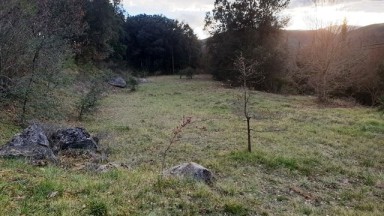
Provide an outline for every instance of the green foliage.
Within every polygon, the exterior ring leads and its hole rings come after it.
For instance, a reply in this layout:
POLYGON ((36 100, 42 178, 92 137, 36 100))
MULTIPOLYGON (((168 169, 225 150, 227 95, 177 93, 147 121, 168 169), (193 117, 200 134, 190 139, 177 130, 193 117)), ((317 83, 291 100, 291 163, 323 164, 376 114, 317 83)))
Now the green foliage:
MULTIPOLYGON (((241 139, 244 135, 244 121, 234 108, 234 95, 241 95, 238 90, 223 88, 221 84, 200 76, 193 82, 178 82, 179 76, 153 76, 153 84, 143 86, 134 94, 129 94, 125 91, 116 91, 103 98, 97 117, 87 119, 82 125, 94 134, 105 134, 100 144, 111 149, 109 160, 122 166, 116 170, 101 174, 79 170, 77 166, 64 168, 54 166, 36 167, 27 164, 22 160, 0 160, 0 215, 90 215, 90 203, 95 202, 110 215, 237 215, 245 211, 247 215, 302 215, 311 211, 311 215, 380 215, 384 212, 382 186, 384 179, 381 172, 384 162, 382 140, 382 130, 383 120, 380 114, 371 108, 358 106, 354 107, 318 107, 311 97, 287 96, 251 91, 250 112, 264 114, 252 127, 256 132, 271 129, 287 128, 278 132, 258 132, 253 135, 256 151, 251 154, 245 151, 241 139), (177 139, 179 144, 173 146, 167 157, 166 168, 188 161, 194 161, 207 167, 214 172, 218 180, 213 187, 176 178, 164 179, 161 194, 156 184, 160 165, 156 161, 169 142, 169 133, 181 117, 176 115, 180 110, 194 117, 195 121, 177 139), (50 190, 59 192, 54 198, 46 198, 50 190), (44 193, 34 196, 38 189, 43 189, 44 193), (298 189, 299 193, 291 190, 292 186, 298 189), (362 131, 363 126, 367 126, 367 132, 362 131), (303 197, 310 194, 314 199, 303 197), (222 109, 218 113, 218 107, 227 107, 222 109)), ((0 144, 6 143, 14 134, 22 129, 9 123, 4 124, 5 119, 0 118, 0 144)))
POLYGON ((6 7, 0 7, 0 13, 5 15, 0 21, 0 25, 2 29, 0 33, 0 76, 6 76, 13 80, 13 84, 9 87, 8 98, 17 108, 17 115, 20 123, 24 123, 30 119, 42 119, 59 117, 61 113, 58 97, 60 93, 59 89, 67 78, 67 74, 63 73, 63 62, 71 55, 72 49, 72 42, 68 38, 76 37, 82 32, 83 27, 80 23, 81 18, 80 7, 80 2, 76 0, 36 1, 12 0, 6 7))
POLYGON ((245 58, 255 60, 264 63, 259 66, 259 70, 264 72, 265 81, 257 83, 257 79, 250 87, 262 90, 275 90, 274 82, 278 74, 283 72, 284 58, 284 50, 279 43, 279 29, 285 25, 287 21, 279 19, 278 13, 288 5, 289 0, 271 0, 267 1, 245 0, 228 1, 226 0, 217 0, 215 3, 212 13, 207 13, 205 21, 205 27, 213 36, 207 40, 208 57, 210 66, 210 71, 216 79, 229 82, 233 85, 240 86, 237 78, 239 75, 238 71, 233 69, 233 62, 239 52, 243 53, 245 58))
POLYGON ((128 43, 127 55, 127 59, 135 69, 140 70, 148 71, 153 74, 157 71, 161 71, 168 74, 173 74, 179 69, 197 64, 200 53, 201 46, 197 38, 192 29, 188 24, 180 23, 178 21, 170 19, 160 15, 149 15, 143 14, 135 16, 128 17, 125 26, 125 30, 128 34, 127 45, 128 43))
POLYGON ((180 78, 181 80, 182 76, 184 76, 188 79, 192 79, 194 74, 195 74, 195 69, 192 68, 192 67, 188 67, 179 71, 180 78))
POLYGON ((128 80, 128 86, 129 86, 131 91, 136 91, 139 84, 139 83, 137 79, 137 78, 130 76, 128 80))
POLYGON ((378 109, 379 111, 384 113, 384 96, 383 96, 379 98, 378 105, 378 109))
POLYGON ((104 90, 102 83, 99 81, 94 81, 89 88, 80 98, 80 99, 77 105, 78 109, 78 114, 77 119, 82 120, 84 116, 85 115, 90 113, 96 109, 98 105, 101 98, 101 96, 104 90))
POLYGON ((43 200, 47 198, 51 193, 56 192, 59 190, 62 190, 62 188, 58 188, 58 187, 55 182, 50 181, 52 180, 46 179, 48 180, 44 180, 32 188, 32 189, 31 193, 33 194, 32 198, 36 200, 43 200))
POLYGON ((88 211, 89 209, 89 215, 96 216, 104 216, 108 215, 108 210, 107 206, 104 202, 92 200, 89 204, 88 211))
MULTIPOLYGON (((377 72, 379 80, 379 85, 378 87, 380 90, 379 94, 381 95, 378 99, 377 103, 378 105, 379 111, 384 112, 384 63, 380 64, 377 70, 377 72)), ((372 102, 375 103, 375 101, 372 102)))
POLYGON ((302 213, 305 215, 310 215, 314 212, 313 211, 311 208, 307 207, 306 207, 302 209, 302 213))
POLYGON ((113 60, 120 60, 124 57, 126 49, 126 45, 121 42, 122 39, 123 41, 124 33, 122 28, 124 23, 124 12, 118 4, 114 5, 108 0, 95 0, 91 1, 85 1, 83 8, 85 14, 84 19, 88 27, 83 35, 76 39, 83 45, 79 47, 80 51, 76 56, 78 63, 91 62, 99 63, 110 58, 113 60))
POLYGON ((235 203, 228 203, 224 205, 224 212, 228 213, 232 215, 236 215, 243 216, 248 215, 247 210, 243 205, 235 203))
POLYGON ((375 121, 370 121, 362 123, 361 126, 361 131, 368 133, 373 133, 384 134, 384 123, 380 121, 377 121, 373 120, 375 121))
POLYGON ((257 163, 265 165, 269 169, 274 169, 285 168, 291 171, 298 171, 306 175, 310 175, 311 173, 315 171, 317 165, 321 163, 315 158, 292 158, 281 156, 276 156, 272 157, 268 155, 261 151, 256 151, 252 153, 242 152, 235 152, 231 153, 230 158, 236 161, 244 163, 257 163))

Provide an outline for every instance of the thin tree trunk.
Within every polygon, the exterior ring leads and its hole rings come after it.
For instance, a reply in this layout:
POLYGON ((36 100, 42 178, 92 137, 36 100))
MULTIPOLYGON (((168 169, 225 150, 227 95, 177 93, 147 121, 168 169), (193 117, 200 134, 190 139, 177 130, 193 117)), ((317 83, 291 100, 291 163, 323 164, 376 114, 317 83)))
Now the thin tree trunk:
POLYGON ((174 59, 174 49, 173 46, 171 51, 172 53, 172 74, 175 74, 175 70, 174 59))
POLYGON ((32 83, 33 83, 36 70, 36 65, 39 55, 44 43, 44 39, 43 39, 37 48, 34 55, 32 62, 31 76, 28 82, 28 83, 24 96, 22 106, 22 111, 21 115, 20 120, 22 124, 25 122, 27 106, 29 102, 29 98, 31 91, 32 83))
POLYGON ((248 141, 248 151, 251 152, 252 152, 251 139, 251 134, 250 123, 250 119, 252 118, 248 117, 247 118, 247 125, 248 141))
POLYGON ((247 122, 247 127, 248 145, 248 151, 250 152, 252 151, 251 144, 251 134, 250 121, 251 117, 249 115, 248 110, 248 106, 249 98, 247 90, 246 80, 244 80, 244 114, 246 118, 247 122))
POLYGON ((0 75, 2 75, 2 48, 0 45, 0 75))

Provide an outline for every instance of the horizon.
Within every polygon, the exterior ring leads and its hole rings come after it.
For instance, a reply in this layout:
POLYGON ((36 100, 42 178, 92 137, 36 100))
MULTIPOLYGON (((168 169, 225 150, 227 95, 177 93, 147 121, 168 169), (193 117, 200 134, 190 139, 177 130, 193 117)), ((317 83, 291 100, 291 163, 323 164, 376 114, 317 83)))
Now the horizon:
MULTIPOLYGON (((384 1, 370 0, 339 0, 332 4, 322 4, 315 7, 311 0, 292 0, 287 9, 284 10, 279 14, 283 17, 290 16, 290 21, 284 30, 311 30, 318 29, 330 24, 340 24, 345 17, 349 25, 358 27, 362 27, 374 24, 384 23, 384 16, 382 12, 384 8, 384 1)), ((204 26, 204 20, 206 12, 212 11, 214 0, 191 0, 187 2, 183 2, 175 0, 156 0, 142 0, 138 3, 131 0, 122 0, 122 4, 127 13, 132 16, 140 14, 157 15, 163 15, 169 18, 178 20, 189 24, 199 39, 205 39, 210 37, 209 33, 203 30, 204 26)))

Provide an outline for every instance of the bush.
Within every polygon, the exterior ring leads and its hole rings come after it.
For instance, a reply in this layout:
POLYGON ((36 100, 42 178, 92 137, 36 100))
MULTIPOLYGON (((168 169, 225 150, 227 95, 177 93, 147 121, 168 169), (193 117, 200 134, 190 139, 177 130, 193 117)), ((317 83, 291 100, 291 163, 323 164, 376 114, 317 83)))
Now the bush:
POLYGON ((384 114, 384 96, 381 96, 378 101, 378 107, 379 111, 383 112, 384 114))
POLYGON ((81 121, 84 115, 91 112, 95 110, 101 97, 101 95, 103 91, 103 87, 101 83, 102 82, 92 82, 91 86, 87 92, 83 95, 81 97, 77 105, 78 109, 78 114, 77 118, 81 121))
POLYGON ((192 79, 194 74, 195 74, 195 69, 191 68, 192 67, 188 67, 184 69, 179 71, 180 79, 181 79, 183 75, 186 76, 187 79, 192 79))
POLYGON ((248 210, 245 207, 240 204, 234 203, 228 203, 224 205, 224 212, 234 215, 249 215, 247 214, 248 210))
POLYGON ((129 87, 130 85, 130 90, 132 91, 136 91, 139 83, 138 83, 137 79, 133 77, 129 77, 128 82, 129 87))
POLYGON ((89 205, 89 215, 98 216, 104 216, 108 214, 108 212, 106 204, 102 202, 96 201, 91 201, 89 205))

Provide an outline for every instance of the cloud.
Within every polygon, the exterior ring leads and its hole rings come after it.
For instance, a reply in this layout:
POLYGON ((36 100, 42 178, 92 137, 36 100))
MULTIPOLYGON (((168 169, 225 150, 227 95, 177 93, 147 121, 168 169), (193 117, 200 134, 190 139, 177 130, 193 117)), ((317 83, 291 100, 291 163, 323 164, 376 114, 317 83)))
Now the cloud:
MULTIPOLYGON (((384 0, 317 0, 322 2, 315 8, 312 0, 292 0, 288 8, 282 13, 291 17, 291 21, 287 29, 313 29, 311 22, 316 19, 321 18, 324 23, 334 22, 341 22, 346 16, 350 25, 362 26, 374 23, 384 23, 384 17, 383 13, 384 5, 384 0)), ((208 37, 208 33, 203 31, 205 14, 213 9, 214 0, 123 0, 122 3, 124 7, 130 15, 135 15, 144 13, 149 14, 161 14, 169 18, 174 19, 188 23, 194 30, 200 39, 208 37)))
POLYGON ((205 14, 209 11, 213 9, 213 0, 191 0, 187 1, 175 0, 142 0, 138 1, 130 0, 123 0, 122 3, 124 7, 130 15, 135 15, 144 13, 149 14, 161 14, 169 18, 174 19, 188 23, 192 27, 199 38, 205 38, 209 36, 208 33, 203 31, 205 14))
POLYGON ((384 1, 370 0, 336 0, 331 3, 324 4, 320 4, 315 7, 314 4, 309 4, 311 0, 292 0, 294 4, 284 11, 284 14, 290 16, 291 20, 287 28, 288 29, 312 29, 324 26, 330 24, 340 24, 345 17, 349 24, 355 26, 363 26, 378 23, 384 23, 384 17, 381 10, 384 8, 384 1))
POLYGON ((383 13, 384 9, 384 1, 375 0, 372 0, 368 1, 360 1, 346 2, 343 7, 344 10, 349 11, 359 11, 377 13, 383 13))

